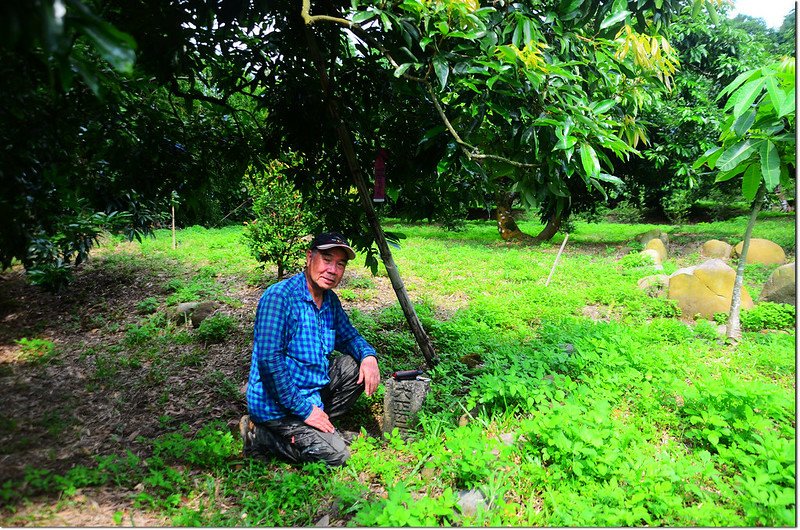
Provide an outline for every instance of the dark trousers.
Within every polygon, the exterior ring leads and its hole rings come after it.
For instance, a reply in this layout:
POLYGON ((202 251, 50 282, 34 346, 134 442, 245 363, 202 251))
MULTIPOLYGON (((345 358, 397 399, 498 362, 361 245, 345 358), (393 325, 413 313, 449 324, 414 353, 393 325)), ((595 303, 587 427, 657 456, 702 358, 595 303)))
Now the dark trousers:
MULTIPOLYGON (((338 430, 333 433, 324 433, 304 423, 302 419, 295 417, 289 417, 256 424, 255 441, 253 449, 256 453, 270 453, 292 463, 323 461, 332 466, 343 465, 350 457, 349 449, 338 430)), ((325 411, 331 419, 341 415, 351 408, 364 389, 363 383, 358 384, 359 364, 350 355, 339 355, 331 359, 329 370, 330 382, 320 391, 325 411)))

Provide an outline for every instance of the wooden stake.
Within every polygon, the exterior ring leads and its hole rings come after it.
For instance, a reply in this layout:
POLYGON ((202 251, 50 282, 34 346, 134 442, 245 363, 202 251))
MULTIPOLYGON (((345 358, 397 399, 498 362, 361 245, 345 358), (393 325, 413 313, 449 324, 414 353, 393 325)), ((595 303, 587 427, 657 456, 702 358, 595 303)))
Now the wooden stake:
POLYGON ((557 255, 545 284, 546 288, 548 286, 552 277, 561 255, 567 242, 569 237, 569 233, 567 233, 564 239, 557 255))
POLYGON ((175 209, 173 204, 171 208, 172 212, 172 249, 174 250, 177 248, 176 243, 176 238, 175 217, 175 209))

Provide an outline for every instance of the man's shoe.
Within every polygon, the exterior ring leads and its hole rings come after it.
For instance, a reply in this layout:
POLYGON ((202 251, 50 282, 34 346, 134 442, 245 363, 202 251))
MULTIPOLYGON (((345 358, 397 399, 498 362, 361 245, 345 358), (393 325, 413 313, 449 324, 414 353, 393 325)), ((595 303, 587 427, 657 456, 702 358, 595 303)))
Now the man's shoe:
POLYGON ((243 452, 245 456, 251 456, 254 450, 255 434, 255 424, 250 420, 249 415, 244 415, 240 420, 239 425, 239 429, 243 444, 243 452))

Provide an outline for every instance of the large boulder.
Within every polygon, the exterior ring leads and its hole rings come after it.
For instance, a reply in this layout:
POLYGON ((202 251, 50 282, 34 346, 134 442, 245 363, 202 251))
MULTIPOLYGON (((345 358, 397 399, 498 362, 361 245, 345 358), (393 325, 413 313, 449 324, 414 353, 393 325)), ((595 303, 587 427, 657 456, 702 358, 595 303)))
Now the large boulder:
MULTIPOLYGON (((779 264, 784 264, 786 260, 786 256, 784 250, 777 244, 767 239, 751 238, 746 259, 746 263, 754 263, 770 265, 779 264)), ((740 242, 734 247, 732 256, 736 258, 740 256, 743 248, 743 242, 740 242)))
POLYGON ((647 242, 645 246, 645 250, 653 250, 657 252, 659 256, 660 263, 667 259, 667 249, 665 243, 659 238, 654 238, 647 242))
POLYGON ((636 240, 643 245, 645 245, 653 239, 660 239, 666 247, 669 245, 669 238, 667 233, 658 229, 654 229, 641 234, 636 236, 636 240))
POLYGON ((793 262, 779 267, 774 271, 766 282, 759 297, 760 302, 766 301, 778 303, 790 304, 796 307, 796 264, 793 262))
MULTIPOLYGON (((711 320, 715 313, 727 313, 730 309, 736 271, 720 259, 711 259, 700 265, 681 269, 670 275, 667 297, 676 300, 685 318, 691 318, 698 314, 711 320)), ((749 309, 755 306, 752 299, 744 286, 742 286, 741 305, 742 309, 749 309)))
POLYGON ((730 258, 733 250, 733 248, 729 243, 716 239, 712 239, 703 244, 700 251, 701 256, 707 258, 716 258, 726 260, 730 258))

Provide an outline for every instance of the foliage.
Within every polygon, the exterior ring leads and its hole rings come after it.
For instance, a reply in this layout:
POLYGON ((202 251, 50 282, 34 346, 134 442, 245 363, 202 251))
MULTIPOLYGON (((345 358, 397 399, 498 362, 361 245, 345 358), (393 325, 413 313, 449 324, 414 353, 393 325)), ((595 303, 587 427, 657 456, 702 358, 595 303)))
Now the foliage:
POLYGON ((672 222, 680 222, 696 201, 706 198, 713 192, 724 196, 723 202, 735 200, 736 192, 734 185, 715 186, 712 179, 692 167, 693 162, 713 144, 713 138, 719 135, 724 117, 716 101, 723 88, 740 73, 777 60, 784 54, 777 43, 786 30, 777 33, 756 20, 742 15, 736 18, 720 17, 715 21, 709 20, 709 14, 685 10, 670 27, 671 41, 679 55, 681 67, 675 75, 675 89, 658 98, 642 112, 642 122, 646 124, 650 143, 642 148, 642 157, 620 162, 619 172, 626 184, 626 195, 638 206, 662 209, 672 222))
POLYGON ((796 309, 793 305, 768 302, 760 302, 751 309, 747 309, 743 310, 741 318, 742 322, 742 328, 747 331, 776 330, 794 329, 796 322, 796 309))
POLYGON ((46 363, 58 353, 53 342, 47 339, 34 338, 30 339, 24 337, 15 341, 20 349, 20 359, 26 362, 39 363, 46 363))
POLYGON ((208 343, 217 343, 225 341, 228 337, 232 330, 236 328, 236 320, 231 316, 223 314, 215 314, 203 320, 200 324, 196 332, 197 338, 202 341, 208 343))
MULTIPOLYGON (((307 244, 304 238, 312 231, 314 220, 314 212, 308 210, 300 194, 287 179, 285 174, 290 167, 289 163, 277 160, 272 162, 262 171, 249 170, 244 181, 249 194, 253 198, 252 211, 255 219, 245 223, 244 238, 253 256, 264 266, 268 263, 274 263, 277 267, 277 275, 279 279, 288 271, 300 266, 304 261, 307 244)), ((299 163, 295 158, 290 164, 299 163)))
MULTIPOLYGON (((618 262, 637 234, 656 227, 667 231, 678 249, 711 238, 734 241, 747 221, 739 217, 725 222, 681 227, 577 223, 552 283, 543 287, 559 243, 543 247, 497 246, 493 223, 469 221, 457 236, 427 223, 391 226, 409 235, 396 261, 414 279, 408 288, 421 299, 417 310, 443 358, 431 373, 432 386, 417 428, 408 439, 365 431, 352 442, 349 464, 336 469, 243 459, 234 417, 215 419, 178 427, 168 415, 161 416, 159 436, 137 439, 137 454, 102 455, 62 473, 32 468, 0 486, 3 525, 16 526, 29 522, 22 507, 36 495, 41 503, 71 503, 98 486, 132 494, 125 507, 138 507, 174 526, 311 526, 328 514, 333 525, 530 526, 792 526, 795 518, 795 334, 792 327, 747 333, 736 346, 721 343, 711 322, 686 323, 674 318, 663 300, 652 299, 635 287, 639 272, 618 262), (482 492, 486 504, 472 516, 459 510, 457 492, 468 488, 482 492), (590 303, 609 317, 594 321, 581 312, 590 303)), ((86 352, 85 360, 103 371, 90 379, 123 398, 136 372, 135 393, 145 384, 162 391, 161 406, 174 399, 173 375, 184 372, 183 363, 204 363, 202 347, 176 341, 180 329, 160 313, 139 317, 120 345, 118 331, 100 330, 110 342, 86 352)), ((175 287, 198 281, 195 277, 242 280, 257 264, 241 245, 241 227, 207 230, 195 227, 178 232, 185 244, 173 253, 168 236, 100 250, 121 256, 99 262, 111 268, 132 261, 170 272, 175 287), (185 276, 176 274, 176 258, 191 268, 185 276)), ((400 308, 365 305, 351 319, 380 352, 383 375, 422 360, 404 347, 408 338, 400 308)), ((237 376, 216 366, 201 382, 224 399, 223 406, 241 407, 237 376)), ((775 237, 791 250, 795 227, 792 216, 768 216, 755 227, 759 236, 775 237)), ((745 282, 763 283, 763 270, 746 269, 745 282)), ((682 265, 696 257, 675 252, 670 259, 682 265)), ((350 286, 355 290, 379 283, 359 279, 350 286)))
POLYGON ((793 186, 791 178, 795 164, 795 67, 793 57, 769 65, 742 73, 721 92, 720 98, 729 96, 723 109, 727 114, 720 138, 721 146, 710 149, 694 163, 696 168, 706 163, 710 169, 719 171, 715 181, 724 182, 742 174, 742 194, 748 202, 753 201, 762 182, 769 193, 778 185, 793 186))

